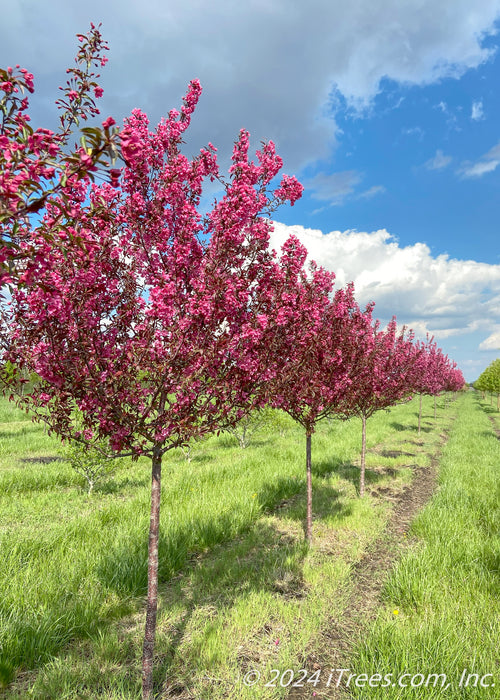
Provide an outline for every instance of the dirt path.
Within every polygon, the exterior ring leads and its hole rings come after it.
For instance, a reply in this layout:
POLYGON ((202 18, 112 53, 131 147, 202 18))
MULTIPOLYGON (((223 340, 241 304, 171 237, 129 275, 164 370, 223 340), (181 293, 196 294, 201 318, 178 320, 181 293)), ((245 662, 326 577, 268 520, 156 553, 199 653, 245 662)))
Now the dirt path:
POLYGON ((500 429, 498 428, 494 418, 492 416, 488 416, 489 419, 493 427, 493 429, 499 440, 500 438, 500 429))
POLYGON ((360 632, 374 616, 381 603, 381 593, 386 579, 395 563, 411 542, 406 536, 412 520, 430 499, 436 487, 437 470, 441 448, 448 438, 448 434, 442 434, 438 452, 431 456, 431 467, 415 467, 413 480, 410 486, 400 493, 392 497, 395 502, 394 510, 383 536, 378 539, 364 556, 353 568, 352 577, 355 583, 347 606, 340 619, 332 618, 315 642, 315 652, 310 654, 304 663, 304 667, 311 671, 322 669, 321 675, 322 683, 302 689, 296 688, 287 696, 289 700, 310 700, 314 691, 317 699, 324 698, 335 699, 347 696, 340 689, 325 686, 331 669, 349 668, 349 660, 352 641, 359 637, 360 632))

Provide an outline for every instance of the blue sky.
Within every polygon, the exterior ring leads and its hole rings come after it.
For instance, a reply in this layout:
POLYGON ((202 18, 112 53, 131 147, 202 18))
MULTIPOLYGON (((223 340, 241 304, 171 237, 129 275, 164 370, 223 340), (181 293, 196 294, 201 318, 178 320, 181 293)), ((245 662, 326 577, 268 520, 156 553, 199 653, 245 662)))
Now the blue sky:
MULTIPOLYGON (((312 226, 327 230, 332 222, 341 230, 355 228, 364 232, 384 228, 396 232, 401 243, 427 242, 434 254, 447 253, 454 257, 469 258, 484 262, 500 262, 500 250, 498 246, 500 171, 495 165, 500 159, 500 146, 496 158, 484 156, 499 144, 500 102, 500 60, 495 42, 489 40, 488 45, 495 48, 495 55, 477 68, 471 69, 459 79, 446 78, 430 86, 406 86, 382 79, 379 90, 369 107, 361 112, 349 107, 340 94, 332 111, 339 129, 334 157, 321 164, 331 180, 315 178, 313 168, 309 178, 304 173, 303 181, 318 185, 317 191, 308 192, 297 209, 312 226)), ((292 223, 298 211, 292 211, 287 218, 292 223)))
POLYGON ((185 149, 191 155, 210 140, 218 147, 221 165, 226 168, 234 139, 242 126, 250 130, 254 148, 264 139, 274 140, 284 161, 284 171, 297 176, 306 187, 302 201, 277 213, 272 243, 277 249, 291 231, 301 238, 313 258, 336 273, 339 285, 354 279, 360 302, 376 301, 376 314, 385 322, 394 314, 423 337, 429 331, 472 381, 500 352, 500 89, 500 0, 350 0, 247 0, 244 4, 225 0, 189 0, 178 4, 163 0, 116 0, 69 3, 65 0, 23 0, 4 7, 0 32, 0 65, 20 64, 35 73, 37 91, 31 102, 35 124, 54 126, 57 118, 53 103, 76 49, 75 33, 87 31, 90 22, 103 23, 102 30, 112 49, 101 82, 105 92, 100 112, 122 120, 137 106, 147 112, 153 124, 179 103, 190 79, 199 77, 204 90, 185 149))

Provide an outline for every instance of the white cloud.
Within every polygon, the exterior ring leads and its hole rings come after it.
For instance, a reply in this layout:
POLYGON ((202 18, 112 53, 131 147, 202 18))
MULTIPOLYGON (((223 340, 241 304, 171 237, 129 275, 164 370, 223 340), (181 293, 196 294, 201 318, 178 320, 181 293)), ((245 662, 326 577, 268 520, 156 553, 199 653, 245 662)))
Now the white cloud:
POLYGON ((5 4, 0 27, 0 65, 20 64, 34 70, 42 104, 36 117, 46 123, 56 119, 51 101, 75 52, 75 33, 85 31, 91 21, 103 21, 103 32, 110 44, 110 61, 103 73, 103 113, 126 117, 135 106, 147 111, 153 123, 178 104, 189 80, 198 76, 205 90, 191 129, 190 154, 210 139, 226 157, 241 126, 249 129, 256 142, 269 138, 275 140, 289 172, 327 157, 335 142, 336 126, 331 113, 331 96, 338 90, 352 107, 363 108, 370 104, 384 78, 405 84, 424 85, 452 76, 457 77, 487 60, 491 52, 481 44, 485 34, 492 33, 500 12, 500 0, 404 0, 354 0, 348 3, 313 0, 307 3, 291 3, 287 0, 252 0, 230 3, 225 0, 193 0, 183 3, 148 0, 138 3, 127 0, 87 0, 84 4, 57 0, 44 3, 34 0, 5 4), (50 32, 39 31, 49 25, 50 32))
POLYGON ((487 337, 484 341, 480 343, 479 348, 481 350, 496 350, 500 351, 500 328, 487 337))
POLYGON ((500 160, 500 141, 499 143, 492 147, 483 157, 484 160, 500 160))
POLYGON ((484 115, 483 104, 482 100, 474 101, 472 105, 471 118, 474 121, 479 121, 484 119, 484 115))
POLYGON ((434 157, 430 159, 425 163, 425 167, 430 170, 438 170, 443 169, 449 165, 452 160, 451 156, 445 156, 442 150, 438 149, 434 157))
POLYGON ((357 197, 359 199, 368 199, 373 197, 386 191, 385 187, 380 185, 376 185, 371 187, 365 191, 360 193, 357 197))
POLYGON ((500 163, 500 160, 487 160, 481 161, 474 163, 467 162, 463 164, 458 172, 464 177, 481 177, 486 174, 494 171, 500 163))
MULTIPOLYGON (((363 174, 353 170, 336 172, 331 174, 319 173, 312 178, 305 180, 301 180, 306 190, 310 192, 312 198, 324 202, 328 202, 327 206, 335 206, 340 205, 347 199, 369 199, 384 192, 386 188, 381 185, 375 185, 361 192, 356 192, 356 188, 361 182, 363 178, 363 174)), ((317 213, 324 210, 324 206, 313 213, 317 213)))
POLYGON ((352 170, 348 171, 337 172, 328 175, 324 173, 320 173, 310 179, 303 182, 306 189, 311 190, 311 197, 317 200, 330 202, 332 204, 339 204, 343 202, 345 198, 352 194, 357 186, 362 180, 362 174, 352 170))
POLYGON ((420 142, 421 141, 422 141, 425 135, 425 131, 420 127, 418 126, 414 126, 416 127, 405 128, 401 131, 405 135, 412 136, 416 136, 420 142))
POLYGON ((467 161, 462 164, 458 172, 463 177, 480 177, 487 173, 492 172, 497 168, 500 163, 500 142, 499 142, 474 163, 467 161))
POLYGON ((277 251, 290 234, 296 235, 307 248, 310 257, 326 268, 335 272, 338 286, 342 286, 349 281, 354 281, 358 300, 363 304, 375 300, 375 315, 385 321, 395 314, 399 321, 409 325, 423 337, 428 332, 441 339, 491 332, 492 327, 500 326, 500 305, 495 301, 500 295, 500 266, 468 260, 452 260, 446 255, 433 256, 428 246, 422 243, 401 247, 396 239, 384 229, 369 233, 354 231, 334 231, 324 234, 320 231, 276 223, 270 243, 277 251))

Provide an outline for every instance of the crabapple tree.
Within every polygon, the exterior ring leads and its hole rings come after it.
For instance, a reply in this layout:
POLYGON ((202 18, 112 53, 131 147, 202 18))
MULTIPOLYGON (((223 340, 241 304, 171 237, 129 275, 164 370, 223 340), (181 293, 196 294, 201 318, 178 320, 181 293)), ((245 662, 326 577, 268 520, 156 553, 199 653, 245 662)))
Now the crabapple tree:
POLYGON ((361 337, 361 348, 351 366, 352 378, 352 389, 345 410, 346 415, 358 415, 362 421, 362 438, 359 494, 363 497, 365 488, 366 440, 366 422, 376 411, 387 408, 403 400, 410 398, 413 390, 412 384, 418 352, 412 341, 413 335, 404 328, 398 333, 396 320, 394 317, 385 329, 381 330, 378 321, 361 337))
POLYGON ((307 252, 293 239, 288 242, 288 251, 293 252, 297 273, 297 278, 277 280, 277 293, 289 303, 289 310, 294 309, 287 318, 283 317, 283 323, 274 336, 274 351, 282 360, 280 372, 276 374, 270 399, 272 405, 285 411, 305 429, 306 439, 307 506, 305 532, 307 541, 312 542, 312 467, 311 452, 312 436, 320 420, 338 412, 341 405, 345 411, 348 404, 352 381, 350 367, 360 348, 359 340, 370 321, 371 306, 363 313, 355 301, 353 284, 338 290, 330 299, 335 276, 311 263, 309 274, 304 271, 303 263, 307 252))
POLYGON ((36 387, 18 399, 62 437, 98 447, 104 439, 116 455, 148 456, 152 461, 151 504, 148 553, 148 590, 143 659, 143 698, 152 698, 152 670, 157 608, 159 528, 162 456, 169 450, 233 423, 262 402, 263 387, 272 377, 272 363, 262 375, 264 344, 278 313, 272 310, 274 280, 296 261, 288 253, 279 261, 269 250, 269 213, 284 202, 295 203, 303 188, 293 177, 283 176, 278 187, 271 184, 283 165, 271 141, 257 151, 257 163, 249 160, 249 134, 242 130, 235 144, 228 179, 220 176, 215 149, 211 144, 191 160, 181 153, 182 140, 202 91, 197 80, 191 82, 180 111, 173 110, 151 132, 146 115, 135 109, 121 132, 121 151, 125 164, 117 188, 108 183, 98 185, 76 175, 65 189, 46 201, 41 227, 51 236, 40 235, 38 227, 21 239, 20 285, 13 292, 7 353, 11 370, 3 379, 14 388, 18 372, 35 371, 40 379, 36 387), (224 194, 206 215, 199 213, 204 179, 218 180, 224 194), (59 207, 70 208, 72 219, 70 231, 59 227, 59 207))

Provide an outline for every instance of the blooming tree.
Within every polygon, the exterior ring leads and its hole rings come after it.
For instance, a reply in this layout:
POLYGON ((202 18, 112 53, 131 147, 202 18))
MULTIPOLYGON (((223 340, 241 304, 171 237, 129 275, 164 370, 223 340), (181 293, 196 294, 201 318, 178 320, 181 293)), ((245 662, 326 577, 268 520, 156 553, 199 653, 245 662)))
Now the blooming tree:
MULTIPOLYGON (((441 390, 455 392, 462 391, 466 388, 466 383, 462 371, 460 370, 455 362, 450 361, 445 371, 445 375, 441 390)), ((496 368, 497 376, 500 375, 500 362, 496 361, 496 368)), ((497 388, 496 390, 500 392, 500 380, 497 378, 496 384, 497 388)))
POLYGON ((70 187, 47 202, 42 224, 52 236, 25 236, 19 245, 23 258, 19 287, 13 293, 8 353, 11 372, 4 379, 12 386, 21 370, 35 371, 41 382, 19 400, 62 437, 97 446, 104 437, 115 454, 148 455, 152 466, 151 508, 148 553, 148 591, 143 660, 143 698, 152 698, 152 670, 157 605, 159 528, 162 456, 169 450, 186 444, 190 439, 221 429, 243 416, 262 402, 263 384, 272 378, 272 366, 262 375, 264 342, 272 323, 273 282, 296 262, 289 252, 278 262, 269 250, 269 212, 286 200, 293 204, 303 189, 295 179, 284 175, 277 189, 270 185, 283 165, 271 142, 257 151, 257 163, 248 160, 249 135, 243 130, 234 146, 229 179, 221 177, 212 144, 191 161, 181 153, 182 138, 201 94, 201 85, 192 80, 180 111, 174 110, 151 132, 146 115, 135 109, 121 133, 121 151, 125 163, 118 187, 92 184, 85 178, 75 178, 70 187), (204 217, 198 211, 204 179, 218 180, 225 194, 204 217), (74 219, 69 231, 58 228, 59 206, 64 196, 74 219))
POLYGON ((312 475, 311 452, 312 436, 319 421, 326 417, 339 412, 341 406, 346 413, 351 391, 352 379, 350 368, 361 347, 360 341, 370 324, 371 316, 371 306, 362 312, 355 300, 353 284, 340 289, 330 299, 335 276, 312 264, 308 275, 302 267, 306 252, 297 241, 292 240, 287 245, 295 247, 300 254, 296 259, 298 278, 291 280, 277 280, 277 287, 281 296, 289 301, 293 300, 290 306, 293 311, 275 336, 273 350, 282 360, 281 370, 272 384, 270 400, 273 406, 285 411, 304 428, 306 436, 307 510, 305 531, 307 541, 312 542, 312 475))
POLYGON ((420 351, 417 369, 413 382, 415 390, 419 395, 418 433, 420 434, 421 430, 422 402, 422 395, 428 395, 434 396, 434 416, 436 419, 436 397, 443 391, 445 391, 448 384, 455 386, 456 384, 459 390, 464 384, 463 376, 456 366, 442 351, 437 345, 432 337, 428 337, 425 343, 419 343, 420 351))
POLYGON ((360 481, 359 490, 360 496, 364 496, 365 484, 366 444, 366 420, 379 410, 388 408, 402 400, 410 398, 413 391, 413 381, 419 351, 412 342, 413 334, 404 328, 398 333, 396 320, 394 317, 385 329, 381 330, 378 321, 365 332, 361 340, 362 348, 351 365, 352 387, 346 406, 342 409, 346 415, 358 415, 362 421, 362 442, 360 468, 360 481))
POLYGON ((54 228, 38 221, 49 203, 58 208, 52 211, 54 222, 61 228, 70 229, 73 213, 67 196, 74 184, 83 179, 93 178, 98 169, 105 169, 110 179, 115 183, 119 171, 108 167, 119 153, 116 129, 112 118, 105 119, 101 127, 80 127, 80 123, 99 114, 95 100, 103 95, 103 91, 97 81, 100 76, 92 70, 97 66, 104 66, 107 61, 105 53, 108 49, 97 26, 92 24, 89 33, 77 35, 81 46, 75 58, 75 65, 67 70, 69 76, 61 98, 56 103, 60 111, 59 132, 40 127, 35 129, 30 124, 28 93, 34 93, 34 76, 19 66, 0 69, 0 284, 6 284, 17 278, 16 261, 21 258, 20 243, 27 238, 32 239, 34 226, 41 238, 50 237, 54 228), (70 141, 76 130, 81 143, 72 145, 70 141))

